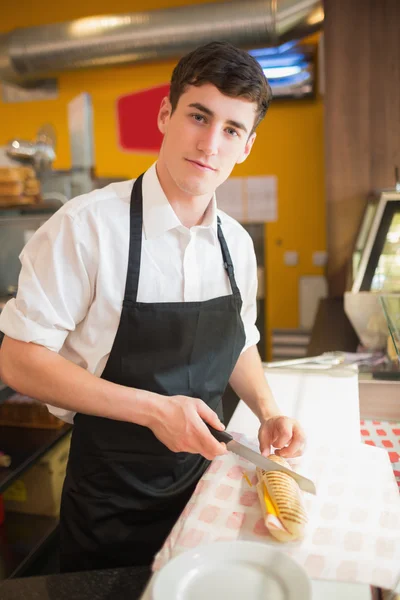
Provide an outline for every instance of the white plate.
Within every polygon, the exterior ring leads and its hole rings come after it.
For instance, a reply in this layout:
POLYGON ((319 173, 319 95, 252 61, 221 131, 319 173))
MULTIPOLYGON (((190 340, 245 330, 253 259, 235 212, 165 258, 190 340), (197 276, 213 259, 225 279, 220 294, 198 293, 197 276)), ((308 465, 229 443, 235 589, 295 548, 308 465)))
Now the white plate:
POLYGON ((216 542, 212 544, 200 546, 178 556, 165 565, 156 576, 152 592, 153 600, 247 600, 311 600, 311 583, 305 571, 292 559, 279 550, 257 542, 238 541, 234 542, 216 542))

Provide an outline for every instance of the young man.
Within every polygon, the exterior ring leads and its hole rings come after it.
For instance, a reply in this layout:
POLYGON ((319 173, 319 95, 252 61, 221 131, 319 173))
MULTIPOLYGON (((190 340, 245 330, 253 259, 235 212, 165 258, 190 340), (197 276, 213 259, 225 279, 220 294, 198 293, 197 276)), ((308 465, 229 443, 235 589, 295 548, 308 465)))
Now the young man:
POLYGON ((222 430, 221 398, 228 381, 260 419, 259 439, 261 451, 268 454, 272 444, 286 457, 301 455, 305 437, 297 421, 280 415, 264 376, 256 345, 260 337, 255 326, 257 284, 255 255, 250 237, 236 221, 217 210, 214 192, 229 176, 234 166, 248 157, 255 139, 255 129, 265 115, 272 95, 260 65, 248 54, 226 43, 205 44, 180 60, 172 75, 170 96, 162 101, 157 122, 164 139, 156 164, 135 181, 121 182, 70 201, 40 228, 24 249, 17 299, 9 301, 1 316, 0 327, 6 335, 1 351, 1 379, 19 391, 49 404, 54 413, 75 423, 61 509, 61 570, 66 571, 151 563, 209 463, 227 448, 214 439, 204 422, 222 430))

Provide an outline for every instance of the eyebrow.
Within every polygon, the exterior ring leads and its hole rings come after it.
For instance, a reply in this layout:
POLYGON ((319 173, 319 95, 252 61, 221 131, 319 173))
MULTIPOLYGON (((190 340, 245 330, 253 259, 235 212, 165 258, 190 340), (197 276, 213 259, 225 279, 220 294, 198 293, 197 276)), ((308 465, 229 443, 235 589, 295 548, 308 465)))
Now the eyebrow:
MULTIPOLYGON (((205 106, 200 103, 195 102, 197 103, 192 103, 187 106, 190 106, 188 107, 195 108, 211 117, 215 117, 215 113, 205 106)), ((242 123, 237 121, 231 120, 227 120, 226 123, 240 129, 246 133, 248 133, 246 126, 242 123)))

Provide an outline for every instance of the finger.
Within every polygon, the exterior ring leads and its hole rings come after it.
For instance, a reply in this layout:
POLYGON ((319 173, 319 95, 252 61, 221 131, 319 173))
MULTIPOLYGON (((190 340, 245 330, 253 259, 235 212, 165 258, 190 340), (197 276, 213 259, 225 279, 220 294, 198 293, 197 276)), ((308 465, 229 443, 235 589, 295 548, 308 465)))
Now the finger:
POLYGON ((204 458, 210 461, 214 460, 217 457, 223 455, 227 453, 227 450, 222 448, 222 445, 216 450, 209 451, 205 445, 203 445, 199 451, 198 450, 197 454, 201 454, 204 458))
POLYGON ((269 440, 268 436, 262 436, 259 441, 260 443, 260 451, 263 456, 268 456, 271 454, 272 450, 272 445, 269 440))
POLYGON ((293 428, 293 434, 291 440, 287 446, 276 451, 276 453, 285 458, 301 456, 303 454, 305 447, 305 434, 299 426, 295 425, 293 428))
POLYGON ((292 422, 285 418, 281 419, 277 419, 274 424, 274 433, 272 439, 272 445, 276 448, 281 449, 293 442, 293 433, 294 427, 292 422))
POLYGON ((267 457, 271 454, 272 450, 271 445, 270 443, 265 441, 266 440, 261 440, 260 443, 260 452, 263 456, 267 457))
POLYGON ((291 458, 297 458, 302 456, 304 452, 304 448, 302 448, 294 454, 291 458))
POLYGON ((260 447, 260 451, 262 455, 268 457, 271 453, 272 448, 272 443, 271 428, 264 423, 260 428, 258 434, 258 440, 260 447))
POLYGON ((206 404, 201 400, 199 400, 196 406, 198 415, 207 423, 216 429, 223 431, 225 427, 214 410, 213 410, 206 404))
POLYGON ((283 458, 296 458, 302 456, 304 451, 303 448, 299 449, 297 452, 293 453, 290 451, 288 447, 278 450, 275 451, 275 454, 283 458))
POLYGON ((196 441, 199 449, 198 452, 202 455, 209 460, 213 460, 217 456, 228 453, 227 452, 226 444, 218 442, 210 432, 204 422, 204 421, 199 418, 197 439, 196 441))
POLYGON ((260 453, 264 456, 267 457, 271 454, 271 438, 269 430, 264 426, 261 426, 258 436, 259 440, 260 453))

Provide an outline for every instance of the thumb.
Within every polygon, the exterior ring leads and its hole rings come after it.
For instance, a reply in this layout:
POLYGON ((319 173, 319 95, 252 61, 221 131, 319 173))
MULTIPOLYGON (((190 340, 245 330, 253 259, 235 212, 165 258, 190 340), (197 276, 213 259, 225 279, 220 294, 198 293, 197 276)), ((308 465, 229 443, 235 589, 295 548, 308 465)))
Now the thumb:
POLYGON ((221 431, 225 429, 224 424, 220 420, 217 414, 208 406, 204 402, 200 400, 197 406, 197 411, 199 415, 206 423, 210 425, 216 429, 221 431))
POLYGON ((260 449, 262 456, 266 457, 267 458, 272 454, 274 453, 272 452, 271 451, 271 444, 265 445, 260 444, 260 449))
POLYGON ((268 428, 263 427, 260 432, 259 435, 259 439, 260 451, 263 456, 267 457, 271 454, 272 438, 271 433, 268 428))

